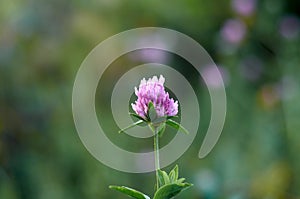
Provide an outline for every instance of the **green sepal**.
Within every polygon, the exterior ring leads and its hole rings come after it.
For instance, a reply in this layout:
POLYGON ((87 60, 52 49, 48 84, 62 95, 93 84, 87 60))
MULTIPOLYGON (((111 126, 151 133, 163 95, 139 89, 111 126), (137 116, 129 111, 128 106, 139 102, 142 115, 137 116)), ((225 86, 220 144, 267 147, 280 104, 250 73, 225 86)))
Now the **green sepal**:
POLYGON ((180 124, 173 120, 169 119, 167 121, 166 119, 166 124, 176 129, 177 130, 181 131, 186 134, 189 134, 188 130, 187 130, 180 124))
POLYGON ((154 106, 152 102, 150 101, 148 105, 148 111, 147 115, 150 121, 155 121, 153 120, 157 119, 157 114, 154 106))
POLYGON ((108 187, 111 189, 116 190, 133 198, 140 199, 150 199, 150 197, 143 193, 134 189, 128 187, 122 186, 116 186, 112 185, 108 187))
POLYGON ((167 118, 167 116, 158 117, 160 116, 158 116, 155 108, 153 102, 150 101, 148 104, 147 118, 146 120, 147 122, 151 122, 154 126, 157 126, 161 124, 161 123, 165 123, 165 122, 167 118))

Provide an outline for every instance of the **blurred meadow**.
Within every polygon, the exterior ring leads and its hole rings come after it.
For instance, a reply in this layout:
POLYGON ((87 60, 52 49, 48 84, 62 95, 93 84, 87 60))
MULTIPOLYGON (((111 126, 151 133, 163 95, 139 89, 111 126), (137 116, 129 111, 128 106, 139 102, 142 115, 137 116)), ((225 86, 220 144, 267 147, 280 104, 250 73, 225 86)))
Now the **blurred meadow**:
MULTIPOLYGON (((88 53, 100 42, 113 35, 131 28, 154 26, 177 30, 193 38, 207 50, 221 71, 225 82, 227 95, 227 115, 223 132, 217 144, 211 153, 203 159, 198 159, 198 151, 209 123, 210 115, 210 103, 206 87, 200 76, 195 75, 192 67, 179 58, 162 52, 144 53, 133 52, 117 60, 106 72, 96 96, 96 104, 98 117, 109 133, 108 137, 116 144, 123 148, 133 151, 148 150, 152 145, 151 140, 136 143, 127 136, 117 134, 118 129, 110 117, 104 117, 110 114, 109 96, 116 79, 125 71, 117 69, 124 65, 131 67, 148 62, 153 58, 171 66, 182 73, 191 83, 198 94, 201 111, 201 121, 197 136, 193 144, 183 156, 175 162, 180 165, 180 174, 195 186, 177 197, 183 199, 300 199, 300 10, 300 0, 222 0, 216 1, 192 0, 154 1, 122 0, 93 0, 89 1, 77 0, 72 1, 60 0, 0 0, 0 199, 85 199, 126 198, 126 196, 108 189, 109 184, 125 184, 148 193, 153 193, 155 179, 154 173, 132 174, 117 171, 104 165, 91 156, 82 143, 76 131, 72 114, 72 89, 77 70, 88 53), (107 98, 101 98, 100 91, 107 98)), ((167 143, 176 133, 169 129, 163 143, 167 143)), ((206 71, 212 84, 217 84, 210 72, 206 71)), ((175 163, 166 168, 172 168, 175 163)))

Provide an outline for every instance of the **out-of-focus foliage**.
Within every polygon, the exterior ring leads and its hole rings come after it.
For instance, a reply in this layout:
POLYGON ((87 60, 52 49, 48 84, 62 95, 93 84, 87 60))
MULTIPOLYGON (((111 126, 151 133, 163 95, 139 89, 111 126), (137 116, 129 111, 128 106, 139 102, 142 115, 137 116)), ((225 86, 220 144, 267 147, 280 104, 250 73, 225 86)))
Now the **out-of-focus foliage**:
MULTIPOLYGON (((181 0, 168 1, 108 0, 76 1, 56 0, 1 0, 0 6, 0 199, 30 199, 123 198, 123 196, 108 189, 108 185, 118 182, 148 193, 153 193, 154 173, 142 174, 129 174, 116 171, 103 165, 93 158, 84 147, 77 134, 73 122, 71 106, 71 93, 76 72, 82 61, 92 48, 109 36, 131 28, 150 26, 158 26, 178 30, 190 36, 200 43, 210 54, 220 68, 225 81, 228 100, 227 117, 222 136, 212 153, 204 159, 198 159, 197 154, 210 118, 210 105, 207 94, 201 94, 205 87, 194 88, 200 92, 201 122, 197 138, 191 147, 177 162, 180 166, 182 175, 196 185, 178 197, 189 199, 210 199, 219 198, 242 199, 248 198, 289 199, 300 198, 300 160, 299 156, 300 124, 300 21, 299 16, 300 3, 296 0, 221 0, 217 1, 181 0)), ((120 137, 110 121, 102 119, 106 126, 111 129, 110 138, 119 146, 133 150, 141 150, 143 146, 151 147, 151 140, 133 147, 131 141, 120 137)), ((183 61, 175 58, 170 62, 192 82, 203 81, 193 74, 191 67, 183 67, 183 61)), ((113 67, 105 75, 108 80, 121 73, 113 67)), ((98 108, 108 112, 107 106, 99 99, 98 108)), ((129 63, 130 56, 122 60, 117 64, 129 63)), ((211 77, 212 84, 216 83, 211 77)))

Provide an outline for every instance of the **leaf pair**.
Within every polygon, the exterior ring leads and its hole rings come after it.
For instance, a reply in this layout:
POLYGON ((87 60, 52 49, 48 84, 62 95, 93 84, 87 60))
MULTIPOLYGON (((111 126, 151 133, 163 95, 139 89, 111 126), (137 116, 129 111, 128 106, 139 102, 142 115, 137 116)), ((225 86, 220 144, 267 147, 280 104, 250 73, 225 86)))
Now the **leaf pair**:
POLYGON ((158 178, 159 188, 156 192, 153 199, 168 199, 172 198, 178 194, 185 189, 186 189, 193 185, 192 184, 184 182, 186 178, 182 178, 178 179, 178 165, 176 165, 170 172, 168 175, 165 171, 159 170, 158 171, 158 178))
MULTIPOLYGON (((158 179, 159 187, 157 191, 155 193, 153 199, 171 199, 182 191, 192 186, 192 184, 184 182, 186 178, 179 178, 178 180, 178 166, 176 165, 170 172, 168 175, 165 171, 159 170, 158 171, 158 179)), ((109 186, 109 188, 116 190, 125 194, 133 198, 140 199, 150 199, 150 197, 143 193, 134 189, 123 186, 109 186)))
MULTIPOLYGON (((166 125, 168 125, 173 128, 186 134, 189 134, 188 130, 183 127, 182 125, 175 121, 169 118, 170 119, 165 119, 165 117, 161 117, 156 120, 156 122, 158 122, 159 126, 157 127, 158 129, 158 133, 160 136, 160 138, 163 134, 163 133, 165 130, 166 125)), ((119 133, 125 132, 125 131, 141 124, 144 122, 148 122, 145 119, 134 113, 130 113, 130 115, 131 115, 139 119, 139 120, 132 124, 128 126, 123 129, 120 130, 119 133)))
POLYGON ((175 183, 175 184, 179 184, 184 182, 185 178, 182 178, 178 179, 179 174, 178 171, 178 165, 176 165, 170 172, 168 175, 165 171, 159 170, 158 171, 158 179, 159 187, 170 184, 175 183))
MULTIPOLYGON (((170 183, 172 184, 167 184, 158 189, 153 198, 154 199, 170 199, 177 195, 182 191, 188 188, 193 185, 187 183, 170 183)), ((143 193, 134 189, 123 186, 109 186, 110 189, 116 190, 129 196, 136 199, 150 199, 150 197, 143 193)))

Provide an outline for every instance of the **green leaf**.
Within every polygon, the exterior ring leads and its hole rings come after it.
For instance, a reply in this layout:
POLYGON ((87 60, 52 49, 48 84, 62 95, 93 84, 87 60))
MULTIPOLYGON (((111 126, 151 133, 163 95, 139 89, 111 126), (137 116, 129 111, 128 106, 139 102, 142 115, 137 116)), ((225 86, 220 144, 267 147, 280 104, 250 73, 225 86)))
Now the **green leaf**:
POLYGON ((185 178, 181 178, 177 180, 176 183, 179 184, 184 182, 185 180, 185 178))
POLYGON ((173 183, 177 181, 178 177, 178 165, 176 165, 170 172, 169 174, 170 182, 173 183))
POLYGON ((162 136, 165 130, 166 126, 165 122, 164 124, 163 122, 158 128, 158 133, 159 137, 163 137, 162 136))
POLYGON ((158 174, 158 187, 160 187, 164 185, 165 183, 162 171, 161 170, 157 170, 158 174))
POLYGON ((111 189, 116 190, 127 195, 133 197, 131 198, 142 199, 150 199, 150 197, 145 194, 144 194, 141 192, 134 189, 123 186, 116 186, 112 185, 108 187, 111 189))
POLYGON ((186 183, 182 183, 176 184, 178 183, 171 183, 173 184, 168 184, 163 186, 157 190, 155 194, 153 199, 170 199, 177 195, 178 194, 182 191, 192 186, 192 184, 186 183))
POLYGON ((170 182, 169 176, 168 176, 166 172, 163 171, 163 176, 165 184, 169 184, 170 182))
POLYGON ((171 183, 177 182, 176 181, 175 176, 175 172, 172 170, 169 174, 169 178, 171 183))
POLYGON ((146 122, 146 120, 142 117, 135 113, 131 113, 131 111, 129 114, 134 117, 140 120, 142 120, 146 122))
POLYGON ((159 182, 159 187, 160 187, 162 186, 170 183, 170 180, 168 174, 164 171, 160 170, 156 171, 158 172, 159 182))
POLYGON ((176 129, 177 130, 181 131, 186 134, 190 134, 189 133, 185 128, 175 121, 170 119, 169 118, 166 122, 166 124, 176 129))
POLYGON ((169 176, 169 178, 171 182, 172 183, 176 182, 178 178, 178 165, 177 165, 170 171, 169 176))
POLYGON ((136 122, 121 130, 118 132, 120 133, 124 132, 129 129, 134 127, 135 126, 136 126, 144 122, 143 120, 140 120, 136 122))
POLYGON ((157 117, 157 114, 154 106, 152 102, 150 101, 148 105, 148 116, 150 120, 150 121, 154 121, 157 117))
POLYGON ((178 118, 178 116, 176 115, 174 116, 167 116, 167 119, 178 118))

